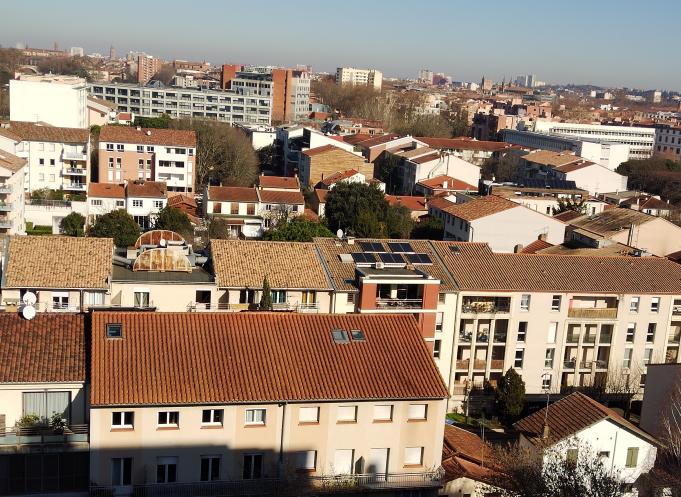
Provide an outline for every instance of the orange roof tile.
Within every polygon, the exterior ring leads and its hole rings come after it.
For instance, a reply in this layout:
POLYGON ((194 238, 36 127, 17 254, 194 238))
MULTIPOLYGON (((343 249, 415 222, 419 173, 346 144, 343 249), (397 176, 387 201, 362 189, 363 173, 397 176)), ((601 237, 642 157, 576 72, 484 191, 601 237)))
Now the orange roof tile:
POLYGON ((27 164, 26 160, 1 149, 0 152, 0 167, 4 168, 8 170, 13 173, 17 172, 27 164))
POLYGON ((426 203, 426 198, 422 196, 403 196, 385 195, 385 199, 391 206, 396 207, 402 206, 405 207, 411 211, 423 211, 427 210, 426 203))
POLYGON ((252 187, 235 187, 213 186, 209 186, 207 198, 212 201, 241 202, 258 202, 258 197, 257 190, 252 187))
POLYGON ((26 122, 12 121, 9 128, 0 127, 0 135, 6 136, 12 139, 31 141, 65 143, 73 143, 84 144, 89 141, 89 130, 87 129, 58 127, 45 124, 26 122))
POLYGON ((310 149, 303 151, 303 154, 310 157, 326 153, 337 150, 343 150, 344 152, 348 152, 335 146, 330 144, 327 144, 322 146, 310 149))
POLYGON ((460 150, 490 151, 492 152, 510 149, 515 146, 505 142, 487 141, 481 141, 470 138, 447 138, 425 137, 416 137, 416 139, 426 144, 430 147, 439 149, 460 150))
POLYGON ((107 183, 90 183, 88 186, 88 197, 113 198, 125 199, 125 189, 124 185, 107 183))
POLYGON ((447 390, 413 317, 409 315, 373 315, 339 314, 327 315, 272 313, 133 313, 94 312, 92 316, 92 384, 90 400, 92 406, 119 405, 173 405, 260 402, 299 402, 343 400, 441 399, 447 397, 447 390), (335 343, 330 332, 335 328, 363 330, 366 339, 343 344, 335 343), (107 323, 121 323, 123 335, 122 339, 106 339, 107 323))
POLYGON ((299 181, 297 177, 269 176, 262 175, 258 177, 258 185, 265 189, 270 188, 285 189, 300 190, 300 185, 299 181))
POLYGON ((148 181, 133 181, 126 184, 126 191, 127 197, 158 198, 165 198, 167 193, 166 182, 148 181))
POLYGON ((17 313, 1 313, 0 319, 0 383, 84 382, 86 378, 86 358, 84 333, 84 314, 39 313, 31 320, 24 319, 17 313))
MULTIPOLYGON (((480 197, 467 202, 456 203, 443 207, 437 207, 441 210, 451 215, 469 222, 515 208, 522 207, 521 205, 511 201, 495 195, 487 195, 489 196, 480 197)), ((437 206, 441 205, 438 202, 437 206)))
POLYGON ((440 175, 432 178, 419 181, 417 184, 424 186, 431 189, 461 190, 478 190, 476 186, 466 183, 460 180, 447 175, 440 175), (445 187, 445 183, 448 185, 445 187))
POLYGON ((101 128, 99 142, 129 143, 134 144, 142 144, 179 147, 196 147, 196 133, 192 130, 185 130, 150 128, 143 128, 139 130, 135 127, 130 126, 106 125, 101 128))
POLYGON ((534 254, 544 249, 548 248, 553 247, 553 244, 547 242, 541 239, 537 239, 526 246, 520 251, 523 253, 534 254))
POLYGON ((302 192, 298 190, 289 190, 285 191, 277 190, 261 190, 259 193, 261 202, 265 203, 274 204, 296 205, 300 205, 304 204, 304 198, 302 192))
POLYGON ((321 180, 320 183, 328 187, 329 186, 337 182, 350 178, 360 172, 355 169, 349 169, 342 171, 338 171, 329 175, 321 180))

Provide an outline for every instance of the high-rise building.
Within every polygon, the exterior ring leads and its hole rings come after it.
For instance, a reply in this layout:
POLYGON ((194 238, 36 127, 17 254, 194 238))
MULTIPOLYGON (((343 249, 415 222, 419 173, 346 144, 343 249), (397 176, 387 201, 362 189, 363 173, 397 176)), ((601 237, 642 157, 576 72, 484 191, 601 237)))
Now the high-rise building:
POLYGON ((360 69, 345 67, 338 67, 336 74, 336 83, 339 85, 347 85, 345 84, 373 87, 375 90, 380 91, 382 86, 382 74, 380 71, 373 69, 360 69))
POLYGON ((138 55, 137 62, 137 82, 143 85, 147 83, 159 71, 162 66, 163 62, 159 59, 146 55, 138 55))
POLYGON ((428 84, 433 84, 433 82, 434 74, 432 70, 426 69, 421 69, 419 72, 419 78, 418 78, 420 82, 428 84))
POLYGON ((84 49, 81 47, 71 47, 69 52, 71 56, 80 56, 80 57, 84 56, 84 49))
POLYGON ((112 60, 116 58, 116 51, 114 46, 112 45, 111 47, 110 45, 109 58, 112 59, 112 60))
POLYGON ((483 76, 481 82, 481 88, 483 92, 487 92, 492 90, 493 85, 493 81, 483 76))

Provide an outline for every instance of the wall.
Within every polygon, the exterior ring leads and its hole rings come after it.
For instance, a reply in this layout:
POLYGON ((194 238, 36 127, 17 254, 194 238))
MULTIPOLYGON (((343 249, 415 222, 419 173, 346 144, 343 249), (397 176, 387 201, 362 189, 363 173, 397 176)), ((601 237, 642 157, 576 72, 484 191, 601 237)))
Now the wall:
MULTIPOLYGON (((138 291, 149 293, 150 306, 156 307, 157 312, 187 312, 191 303, 196 302, 196 291, 211 291, 211 303, 218 303, 217 288, 214 283, 191 283, 169 282, 153 283, 145 281, 127 282, 113 281, 111 287, 111 301, 113 305, 128 307, 134 307, 134 293, 138 291)), ((169 280, 172 280, 172 273, 167 273, 169 280)))
POLYGON ((648 365, 647 372, 646 387, 644 396, 640 421, 640 427, 647 432, 659 439, 664 438, 665 434, 663 419, 669 418, 670 402, 676 392, 677 397, 681 387, 681 365, 662 364, 648 365))
POLYGON ((87 218, 88 214, 88 207, 87 202, 79 202, 73 201, 69 204, 63 205, 56 204, 50 205, 35 205, 28 203, 24 206, 25 212, 25 216, 26 222, 30 222, 35 225, 48 226, 53 226, 53 234, 58 234, 58 226, 61 220, 72 212, 77 212, 87 218))
POLYGON ((23 392, 48 391, 69 391, 71 398, 71 417, 70 424, 83 424, 87 422, 88 418, 86 410, 89 403, 87 399, 84 384, 75 382, 69 382, 67 383, 35 383, 13 384, 0 384, 0 414, 5 414, 6 417, 5 422, 8 428, 13 427, 23 415, 23 392))
POLYGON ((82 84, 76 85, 34 81, 10 80, 10 120, 32 122, 42 121, 54 126, 74 128, 88 128, 86 101, 87 97, 87 89, 84 79, 82 84))

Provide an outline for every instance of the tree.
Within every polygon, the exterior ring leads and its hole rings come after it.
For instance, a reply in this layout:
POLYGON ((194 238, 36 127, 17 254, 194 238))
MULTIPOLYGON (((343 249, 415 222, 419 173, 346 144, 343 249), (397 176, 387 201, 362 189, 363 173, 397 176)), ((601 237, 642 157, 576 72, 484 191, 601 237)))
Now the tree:
POLYGON ((193 226, 187 214, 179 209, 167 205, 167 206, 160 210, 157 217, 154 225, 154 229, 173 231, 183 236, 185 239, 190 240, 193 238, 193 226))
POLYGON ((322 223, 318 221, 313 221, 299 216, 288 222, 282 223, 264 233, 264 240, 285 241, 310 242, 316 237, 334 237, 333 233, 322 223))
POLYGON ((491 158, 486 160, 482 167, 481 173, 483 179, 501 182, 512 180, 518 169, 520 160, 520 156, 508 153, 498 158, 491 158))
POLYGON ((561 213, 569 211, 573 211, 583 215, 586 211, 587 207, 585 198, 578 199, 572 198, 559 198, 557 207, 552 208, 552 212, 554 216, 561 213))
POLYGON ((384 219, 389 206, 382 192, 375 186, 362 183, 349 183, 341 182, 328 192, 325 211, 329 228, 333 233, 342 228, 346 233, 361 237, 380 237, 382 233, 379 220, 384 219))
POLYGON ((162 114, 161 116, 155 117, 148 117, 136 116, 134 121, 133 126, 138 126, 144 128, 157 128, 165 129, 171 127, 172 118, 167 114, 162 114))
POLYGON ((509 423, 517 419, 523 410, 525 395, 525 385, 522 379, 513 368, 509 368, 507 372, 500 378, 496 393, 495 403, 500 417, 504 422, 509 423))
POLYGON ((85 218, 80 213, 76 212, 72 212, 69 214, 60 221, 59 229, 60 227, 60 233, 68 236, 77 237, 81 237, 85 235, 84 228, 85 222, 85 218))
POLYGON ((258 176, 258 157, 245 133, 239 129, 222 122, 196 119, 172 120, 171 127, 178 129, 195 130, 197 138, 195 176, 198 192, 207 184, 215 184, 239 186, 251 186, 258 176))
POLYGON ((273 308, 272 298, 270 284, 266 275, 263 280, 263 288, 261 297, 258 309, 261 311, 271 311, 273 308))
POLYGON ((392 238, 408 238, 414 226, 414 222, 411 216, 411 211, 403 206, 389 206, 386 211, 384 225, 381 231, 381 236, 392 238))
POLYGON ((217 217, 213 216, 207 220, 208 230, 208 235, 209 239, 228 239, 233 237, 230 230, 227 220, 217 217))
POLYGON ((430 216, 429 215, 428 217, 415 224, 410 234, 410 238, 414 239, 437 240, 442 240, 444 233, 444 226, 441 219, 430 216))
POLYGON ((619 165, 615 172, 628 176, 628 189, 633 190, 644 191, 651 194, 658 195, 672 203, 676 203, 681 201, 681 162, 674 161, 663 155, 655 155, 649 159, 635 160, 630 160, 619 165))
POLYGON ((140 234, 140 227, 135 221, 132 216, 122 209, 119 209, 98 217, 94 225, 88 230, 88 236, 114 239, 114 244, 119 247, 133 246, 140 234))

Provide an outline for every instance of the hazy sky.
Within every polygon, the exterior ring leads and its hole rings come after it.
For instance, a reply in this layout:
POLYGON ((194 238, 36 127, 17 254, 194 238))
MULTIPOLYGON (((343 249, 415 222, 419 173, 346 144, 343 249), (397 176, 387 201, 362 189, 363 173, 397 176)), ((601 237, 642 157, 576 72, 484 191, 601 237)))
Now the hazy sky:
POLYGON ((499 80, 529 72, 550 83, 570 82, 603 85, 681 90, 681 68, 678 39, 681 0, 516 0, 412 0, 283 1, 279 0, 232 1, 120 0, 105 2, 73 0, 8 0, 0 4, 0 45, 12 46, 21 41, 37 47, 51 47, 56 40, 60 47, 83 46, 87 52, 107 53, 112 44, 120 56, 134 49, 167 59, 207 60, 216 64, 227 62, 279 65, 311 64, 314 70, 334 71, 337 66, 373 67, 382 70, 386 76, 415 77, 421 67, 451 75, 455 80, 478 81, 483 74, 499 80))

